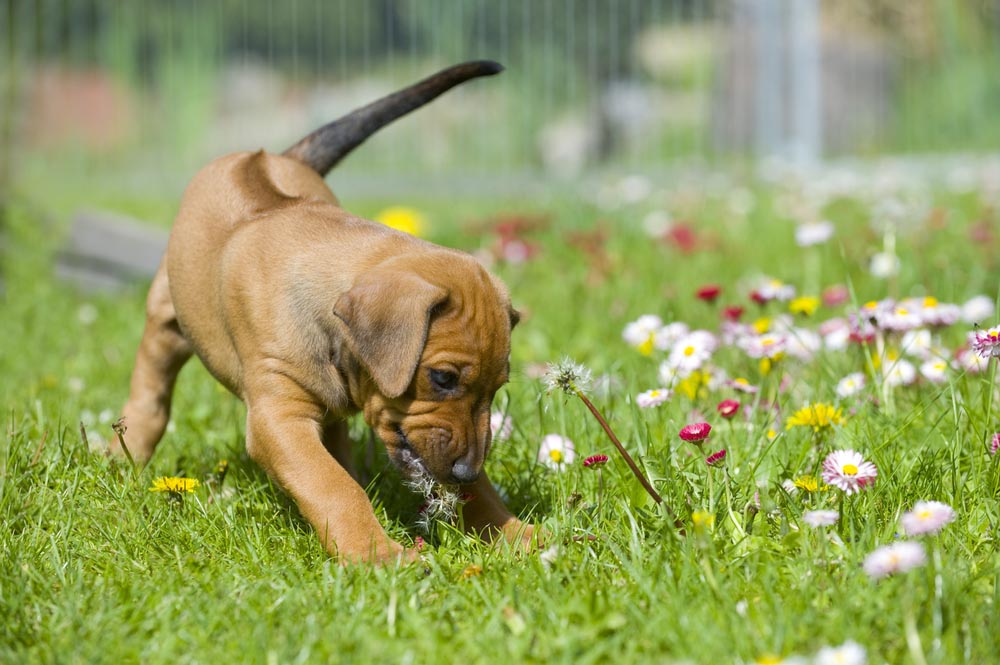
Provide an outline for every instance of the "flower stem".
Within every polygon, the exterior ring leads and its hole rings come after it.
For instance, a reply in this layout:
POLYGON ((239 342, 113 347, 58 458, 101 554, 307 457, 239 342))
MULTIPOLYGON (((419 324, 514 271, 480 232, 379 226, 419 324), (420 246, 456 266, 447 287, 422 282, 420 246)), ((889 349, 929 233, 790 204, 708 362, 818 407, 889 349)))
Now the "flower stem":
POLYGON ((605 419, 583 392, 575 389, 575 393, 595 417, 611 441, 615 446, 628 465, 631 470, 647 492, 657 504, 662 504, 662 498, 656 491, 649 482, 620 442, 605 419))

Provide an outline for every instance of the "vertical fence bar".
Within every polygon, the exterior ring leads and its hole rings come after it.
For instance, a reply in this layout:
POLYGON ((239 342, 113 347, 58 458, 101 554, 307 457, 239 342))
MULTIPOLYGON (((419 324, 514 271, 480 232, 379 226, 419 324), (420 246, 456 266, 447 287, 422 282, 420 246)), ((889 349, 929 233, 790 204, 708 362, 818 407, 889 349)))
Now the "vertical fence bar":
POLYGON ((810 164, 818 160, 822 153, 822 123, 820 98, 821 90, 821 74, 819 28, 819 0, 794 0, 791 4, 791 17, 789 64, 791 77, 790 102, 790 156, 799 164, 810 164))
POLYGON ((781 28, 782 20, 780 0, 751 0, 751 16, 755 53, 755 61, 752 70, 754 78, 754 142, 758 157, 775 154, 780 150, 783 121, 783 84, 781 51, 783 32, 781 28))

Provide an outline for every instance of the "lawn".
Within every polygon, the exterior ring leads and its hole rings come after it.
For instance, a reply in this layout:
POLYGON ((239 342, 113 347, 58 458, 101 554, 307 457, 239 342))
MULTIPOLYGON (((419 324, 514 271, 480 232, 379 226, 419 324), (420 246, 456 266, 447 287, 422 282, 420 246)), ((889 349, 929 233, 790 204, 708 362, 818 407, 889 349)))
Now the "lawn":
MULTIPOLYGON (((550 532, 545 552, 521 555, 465 537, 445 522, 418 531, 420 498, 406 491, 360 420, 350 424, 375 508, 392 537, 407 544, 425 538, 423 563, 399 568, 343 567, 329 558, 294 506, 244 454, 244 408, 193 361, 180 376, 171 427, 151 464, 142 471, 100 453, 124 399, 142 325, 144 285, 113 295, 82 294, 50 277, 67 205, 26 185, 10 203, 4 267, 0 377, 6 430, 0 455, 0 662, 282 663, 305 662, 854 662, 923 663, 994 662, 1000 646, 996 589, 1000 464, 990 447, 999 425, 996 362, 968 347, 976 323, 987 356, 1000 288, 996 170, 974 160, 939 175, 905 164, 832 169, 800 179, 784 172, 753 180, 702 173, 655 179, 613 179, 544 200, 380 199, 344 203, 368 217, 393 204, 419 210, 429 239, 482 254, 508 283, 523 317, 514 334, 511 381, 493 406, 512 426, 496 440, 487 469, 515 512, 550 532), (579 398, 546 388, 545 365, 569 357, 594 374, 587 393, 665 501, 655 505, 579 398), (200 480, 193 492, 174 495, 149 490, 164 475, 200 480), (713 427, 705 442, 685 442, 681 429, 704 421, 713 427), (610 458, 599 471, 582 462, 597 453, 610 458), (551 433, 562 437, 558 454, 541 445, 551 433), (859 453, 825 466, 824 459, 837 450, 859 453), (730 413, 716 408, 727 399, 740 402, 730 413), (705 459, 724 448, 726 457, 709 466, 705 459), (920 500, 946 504, 913 511, 920 500)), ((94 191, 93 198, 166 225, 172 201, 94 191)))

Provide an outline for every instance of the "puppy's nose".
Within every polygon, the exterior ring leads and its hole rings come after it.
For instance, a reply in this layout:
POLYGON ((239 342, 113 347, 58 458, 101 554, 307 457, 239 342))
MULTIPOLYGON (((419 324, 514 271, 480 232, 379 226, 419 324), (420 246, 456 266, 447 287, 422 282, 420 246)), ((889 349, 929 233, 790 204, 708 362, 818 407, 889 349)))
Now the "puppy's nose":
POLYGON ((467 484, 477 481, 480 472, 465 461, 459 460, 454 463, 451 472, 452 477, 458 484, 467 484))

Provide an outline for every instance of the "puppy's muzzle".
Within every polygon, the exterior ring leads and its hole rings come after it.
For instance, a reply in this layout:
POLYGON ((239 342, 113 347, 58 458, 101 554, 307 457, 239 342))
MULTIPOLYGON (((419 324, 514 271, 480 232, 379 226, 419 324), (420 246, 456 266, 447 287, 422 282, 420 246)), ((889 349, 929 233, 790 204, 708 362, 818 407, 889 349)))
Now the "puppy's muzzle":
POLYGON ((467 461, 461 458, 452 465, 451 477, 456 484, 469 484, 474 482, 479 478, 480 471, 467 461))

